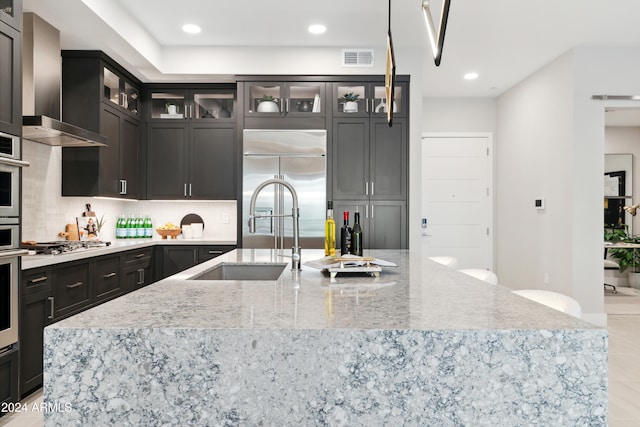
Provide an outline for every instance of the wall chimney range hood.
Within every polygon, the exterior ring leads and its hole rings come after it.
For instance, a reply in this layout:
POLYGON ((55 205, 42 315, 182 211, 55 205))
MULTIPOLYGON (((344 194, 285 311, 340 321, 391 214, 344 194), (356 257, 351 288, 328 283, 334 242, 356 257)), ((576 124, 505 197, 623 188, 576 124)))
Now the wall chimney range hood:
POLYGON ((73 125, 42 115, 36 116, 23 116, 23 139, 25 139, 54 146, 76 147, 93 146, 107 146, 107 138, 101 135, 73 125))
POLYGON ((23 13, 23 139, 55 146, 74 147, 107 146, 107 138, 97 133, 60 120, 61 114, 61 94, 62 66, 59 31, 38 16, 32 13, 23 13))

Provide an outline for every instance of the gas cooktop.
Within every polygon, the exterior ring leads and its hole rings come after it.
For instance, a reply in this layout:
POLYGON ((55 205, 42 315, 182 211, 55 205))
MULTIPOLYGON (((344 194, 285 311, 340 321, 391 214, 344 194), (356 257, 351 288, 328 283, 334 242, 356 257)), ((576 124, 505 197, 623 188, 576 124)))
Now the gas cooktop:
POLYGON ((67 253, 79 250, 83 250, 93 248, 109 246, 111 242, 81 241, 66 240, 64 241, 40 242, 23 242, 21 246, 24 249, 32 250, 36 252, 36 254, 48 254, 53 255, 67 253))

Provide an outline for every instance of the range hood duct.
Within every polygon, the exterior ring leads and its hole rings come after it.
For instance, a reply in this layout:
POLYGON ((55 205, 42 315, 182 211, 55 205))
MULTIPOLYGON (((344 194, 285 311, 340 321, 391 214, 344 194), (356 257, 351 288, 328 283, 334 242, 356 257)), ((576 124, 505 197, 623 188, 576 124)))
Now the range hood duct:
POLYGON ((34 13, 24 13, 23 20, 23 139, 29 140, 54 146, 76 147, 107 146, 107 138, 97 133, 61 121, 61 94, 62 66, 59 31, 34 13))

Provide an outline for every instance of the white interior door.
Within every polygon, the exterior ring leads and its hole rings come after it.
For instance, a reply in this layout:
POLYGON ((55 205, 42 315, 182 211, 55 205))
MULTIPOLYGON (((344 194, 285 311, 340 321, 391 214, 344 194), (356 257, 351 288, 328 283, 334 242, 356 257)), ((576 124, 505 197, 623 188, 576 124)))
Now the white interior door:
POLYGON ((428 256, 452 256, 458 258, 458 268, 480 268, 493 270, 492 203, 492 173, 491 148, 492 140, 490 135, 468 136, 452 135, 433 135, 425 134, 422 139, 422 218, 427 220, 427 227, 422 230, 422 252, 428 256))

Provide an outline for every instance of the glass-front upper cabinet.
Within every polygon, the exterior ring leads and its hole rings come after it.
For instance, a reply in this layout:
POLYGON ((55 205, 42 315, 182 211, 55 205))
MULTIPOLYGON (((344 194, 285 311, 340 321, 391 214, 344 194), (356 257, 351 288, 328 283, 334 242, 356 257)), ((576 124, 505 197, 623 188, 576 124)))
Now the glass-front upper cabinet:
MULTIPOLYGON (((334 115, 343 116, 386 116, 388 106, 387 105, 384 82, 377 83, 365 82, 346 82, 333 84, 333 109, 334 115)), ((406 116, 406 102, 405 97, 407 92, 405 82, 397 82, 394 88, 394 98, 393 107, 394 115, 401 116, 406 116)))
POLYGON ((122 108, 135 115, 138 115, 139 111, 139 89, 111 70, 107 67, 103 67, 103 78, 104 98, 110 102, 122 108))
POLYGON ((0 20, 6 23, 14 28, 18 30, 22 30, 22 0, 0 0, 0 20))
POLYGON ((318 116, 324 114, 325 82, 248 82, 245 91, 245 114, 251 116, 261 116, 265 117, 282 116, 318 116))
POLYGON ((236 89, 158 89, 150 91, 150 119, 183 119, 219 121, 224 120, 234 120, 237 101, 236 89))

